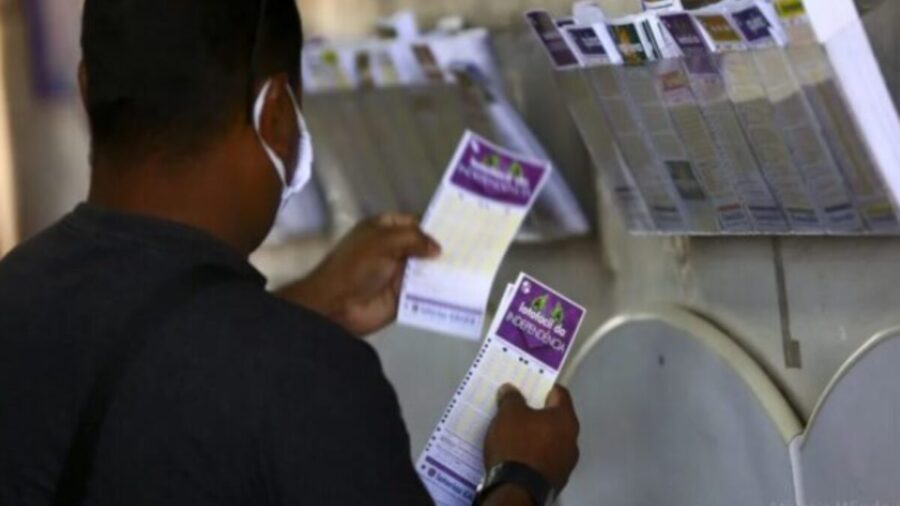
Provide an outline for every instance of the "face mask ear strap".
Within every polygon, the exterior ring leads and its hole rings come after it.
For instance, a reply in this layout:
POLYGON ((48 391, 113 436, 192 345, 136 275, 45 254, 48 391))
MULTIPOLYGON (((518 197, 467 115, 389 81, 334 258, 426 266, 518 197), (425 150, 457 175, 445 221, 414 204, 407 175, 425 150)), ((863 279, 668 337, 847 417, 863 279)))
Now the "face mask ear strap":
POLYGON ((298 118, 301 133, 297 165, 293 178, 289 185, 291 191, 297 193, 307 184, 311 177, 313 161, 313 144, 304 119, 300 114, 298 118))
POLYGON ((283 184, 287 187, 287 181, 285 165, 283 161, 269 145, 262 135, 261 122, 267 95, 272 85, 272 81, 268 80, 263 86, 254 104, 253 111, 253 121, 255 130, 264 150, 274 167, 283 184))

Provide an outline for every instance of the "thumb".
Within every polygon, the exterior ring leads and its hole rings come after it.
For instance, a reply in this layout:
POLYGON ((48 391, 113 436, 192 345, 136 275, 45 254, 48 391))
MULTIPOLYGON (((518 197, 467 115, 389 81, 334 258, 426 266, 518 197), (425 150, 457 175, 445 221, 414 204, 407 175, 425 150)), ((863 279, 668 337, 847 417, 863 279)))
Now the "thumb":
POLYGON ((505 384, 498 389, 497 398, 498 410, 518 410, 527 407, 526 401, 520 391, 514 386, 510 384, 505 384))
POLYGON ((556 408, 573 409, 573 402, 570 394, 568 390, 562 386, 556 385, 548 394, 545 403, 545 408, 556 408))

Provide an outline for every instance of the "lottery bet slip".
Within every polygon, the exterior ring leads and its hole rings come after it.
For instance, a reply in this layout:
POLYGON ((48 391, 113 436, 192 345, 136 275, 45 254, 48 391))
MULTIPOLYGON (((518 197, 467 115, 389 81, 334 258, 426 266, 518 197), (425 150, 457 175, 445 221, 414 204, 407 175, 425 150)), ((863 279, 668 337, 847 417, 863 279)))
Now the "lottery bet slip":
POLYGON ((500 147, 472 132, 466 132, 422 221, 423 230, 436 239, 443 249, 439 258, 424 260, 411 260, 408 265, 400 298, 398 321, 403 324, 473 340, 477 340, 482 334, 486 306, 494 278, 508 249, 553 170, 550 162, 532 159, 500 147))
POLYGON ((521 273, 516 284, 508 286, 484 343, 441 418, 417 463, 417 470, 437 506, 459 506, 472 504, 478 483, 483 475, 483 442, 489 425, 496 413, 496 393, 502 385, 509 383, 517 387, 532 408, 541 409, 568 356, 585 314, 584 308, 529 275, 521 273))

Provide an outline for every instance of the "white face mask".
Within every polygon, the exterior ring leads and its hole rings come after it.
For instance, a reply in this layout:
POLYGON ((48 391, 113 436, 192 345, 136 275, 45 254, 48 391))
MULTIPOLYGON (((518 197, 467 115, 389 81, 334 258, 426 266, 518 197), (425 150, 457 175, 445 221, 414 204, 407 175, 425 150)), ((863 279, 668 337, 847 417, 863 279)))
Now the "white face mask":
POLYGON ((254 126, 260 141, 275 170, 283 183, 283 189, 281 201, 282 208, 291 197, 301 192, 311 179, 314 157, 312 140, 305 121, 293 91, 288 85, 286 88, 296 113, 299 131, 297 164, 293 173, 293 178, 289 181, 285 163, 267 143, 261 133, 261 120, 266 96, 273 82, 269 80, 262 88, 254 104, 253 115, 254 126))

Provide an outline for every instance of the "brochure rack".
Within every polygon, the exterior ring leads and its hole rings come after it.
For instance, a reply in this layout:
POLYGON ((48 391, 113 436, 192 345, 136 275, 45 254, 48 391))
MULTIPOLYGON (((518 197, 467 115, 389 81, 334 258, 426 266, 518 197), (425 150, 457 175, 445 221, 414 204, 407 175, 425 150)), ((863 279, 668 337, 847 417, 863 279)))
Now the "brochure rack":
POLYGON ((572 18, 554 19, 544 11, 530 11, 525 17, 547 51, 571 113, 609 197, 632 232, 644 234, 709 235, 896 235, 900 230, 895 204, 900 190, 900 120, 853 1, 805 2, 798 0, 727 0, 699 10, 685 11, 675 2, 649 2, 646 13, 620 18, 607 18, 600 7, 590 2, 576 3, 572 18))

